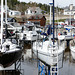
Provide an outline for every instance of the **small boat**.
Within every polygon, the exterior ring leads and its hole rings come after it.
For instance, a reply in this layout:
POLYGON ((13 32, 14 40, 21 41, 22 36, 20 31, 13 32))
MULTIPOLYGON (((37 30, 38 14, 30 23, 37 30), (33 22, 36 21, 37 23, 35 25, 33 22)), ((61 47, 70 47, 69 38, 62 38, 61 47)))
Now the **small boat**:
POLYGON ((74 39, 70 41, 70 46, 71 54, 74 60, 75 60, 75 37, 74 39))

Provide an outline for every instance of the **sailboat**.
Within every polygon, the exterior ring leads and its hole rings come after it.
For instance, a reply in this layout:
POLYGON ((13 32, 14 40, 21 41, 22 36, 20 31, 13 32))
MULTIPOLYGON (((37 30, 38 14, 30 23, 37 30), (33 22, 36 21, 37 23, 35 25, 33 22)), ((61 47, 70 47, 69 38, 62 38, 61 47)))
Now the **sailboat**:
POLYGON ((57 41, 54 37, 54 11, 53 14, 53 38, 51 38, 51 35, 47 37, 49 38, 47 40, 39 41, 40 42, 37 41, 33 43, 33 50, 34 54, 39 58, 37 59, 39 59, 49 65, 53 65, 57 64, 53 62, 57 62, 57 54, 58 56, 58 62, 60 59, 61 61, 63 57, 63 53, 65 49, 65 42, 67 41, 63 41, 65 37, 63 35, 62 40, 60 36, 58 36, 58 40, 57 41), (37 55, 38 55, 39 56, 37 56, 37 55))
MULTIPOLYGON (((7 38, 7 21, 6 24, 6 29, 5 27, 6 33, 6 38, 4 42, 3 41, 3 0, 1 0, 1 39, 0 52, 0 65, 5 68, 6 67, 10 66, 11 65, 16 62, 20 57, 21 59, 22 51, 21 47, 17 45, 12 43, 10 39, 7 38)), ((4 3, 7 3, 7 0, 5 0, 6 2, 4 3)), ((7 13, 6 15, 6 20, 7 18, 7 13)), ((7 10, 6 9, 6 11, 7 11, 7 10)))

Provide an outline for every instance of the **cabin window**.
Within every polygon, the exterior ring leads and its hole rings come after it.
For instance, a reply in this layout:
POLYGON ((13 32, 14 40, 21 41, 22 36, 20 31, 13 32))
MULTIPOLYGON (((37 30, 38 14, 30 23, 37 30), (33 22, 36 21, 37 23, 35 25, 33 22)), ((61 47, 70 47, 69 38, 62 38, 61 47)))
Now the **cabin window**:
POLYGON ((28 10, 25 12, 28 13, 28 10))
POLYGON ((11 16, 13 14, 11 11, 11 16))
POLYGON ((69 14, 68 12, 67 14, 69 14))
POLYGON ((34 12, 37 13, 37 11, 34 12))
POLYGON ((31 12, 32 14, 32 11, 31 12))

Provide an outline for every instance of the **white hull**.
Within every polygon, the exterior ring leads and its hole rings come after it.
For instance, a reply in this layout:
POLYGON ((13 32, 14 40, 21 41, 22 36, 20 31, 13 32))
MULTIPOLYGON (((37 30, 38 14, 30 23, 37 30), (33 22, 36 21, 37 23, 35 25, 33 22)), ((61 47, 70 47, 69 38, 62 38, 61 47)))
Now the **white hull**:
POLYGON ((74 60, 75 60, 75 53, 74 50, 73 52, 71 48, 71 54, 74 60))
POLYGON ((63 43, 61 48, 60 46, 58 50, 56 47, 54 52, 52 52, 53 47, 52 47, 48 49, 49 44, 50 46, 49 41, 46 41, 43 45, 43 47, 41 42, 41 46, 39 43, 39 46, 36 47, 36 43, 37 42, 33 43, 33 51, 36 56, 37 56, 37 49, 38 51, 38 58, 44 62, 49 65, 55 65, 57 63, 53 63, 57 61, 57 57, 56 59, 57 56, 57 52, 58 54, 58 62, 60 59, 61 61, 63 57, 63 53, 65 49, 65 43, 63 46, 63 43), (53 56, 53 54, 54 54, 54 55, 53 56))
POLYGON ((24 32, 19 34, 19 38, 20 40, 31 41, 37 40, 37 32, 35 31, 24 31, 24 32))
POLYGON ((72 57, 75 61, 75 44, 73 44, 73 40, 71 40, 70 43, 70 48, 72 57))
MULTIPOLYGON (((55 62, 57 61, 57 58, 53 56, 50 56, 50 55, 39 52, 38 53, 38 58, 44 62, 49 65, 54 65, 56 64, 52 62, 55 62)), ((59 61, 62 60, 63 56, 63 51, 62 53, 58 55, 58 59, 59 61)), ((37 55, 37 51, 34 51, 33 49, 34 54, 37 55)))

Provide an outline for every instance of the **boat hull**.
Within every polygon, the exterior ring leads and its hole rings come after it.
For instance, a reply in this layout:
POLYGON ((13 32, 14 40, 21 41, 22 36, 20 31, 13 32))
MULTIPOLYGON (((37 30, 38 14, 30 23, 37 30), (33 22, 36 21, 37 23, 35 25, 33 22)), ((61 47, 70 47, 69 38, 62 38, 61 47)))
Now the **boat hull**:
POLYGON ((75 40, 71 40, 70 43, 70 48, 72 57, 75 61, 75 40))
POLYGON ((73 59, 75 60, 75 49, 71 49, 71 54, 73 59))
POLYGON ((37 35, 34 35, 30 37, 30 35, 28 38, 28 36, 24 39, 27 41, 33 41, 37 40, 37 35))
MULTIPOLYGON (((37 55, 37 51, 33 50, 34 54, 39 56, 37 57, 44 62, 49 65, 55 65, 57 60, 56 56, 50 56, 49 54, 38 52, 38 53, 37 55), (54 64, 54 62, 55 62, 55 63, 54 64)), ((58 61, 62 60, 63 58, 63 53, 62 51, 59 55, 58 53, 58 61)))
POLYGON ((19 59, 21 58, 22 54, 22 50, 19 50, 19 51, 8 53, 0 53, 0 66, 1 64, 4 68, 10 66, 11 65, 19 59))

